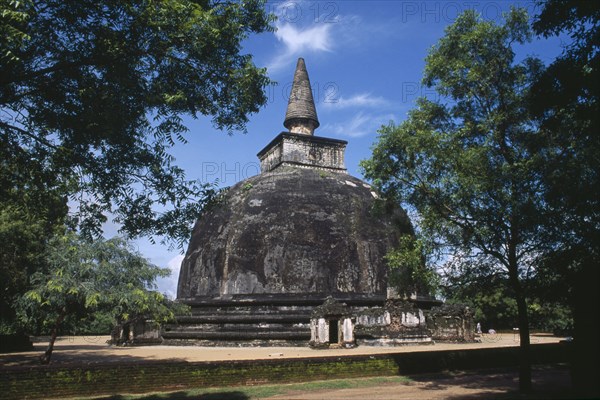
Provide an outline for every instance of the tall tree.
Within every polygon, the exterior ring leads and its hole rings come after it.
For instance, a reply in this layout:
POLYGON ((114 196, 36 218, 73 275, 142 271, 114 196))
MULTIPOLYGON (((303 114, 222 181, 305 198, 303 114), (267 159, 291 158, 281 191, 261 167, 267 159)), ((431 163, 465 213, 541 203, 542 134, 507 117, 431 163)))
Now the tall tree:
POLYGON ((484 268, 486 274, 501 274, 507 277, 517 307, 520 342, 520 390, 531 390, 530 344, 528 314, 523 282, 536 269, 536 260, 550 247, 539 228, 544 212, 537 171, 537 155, 529 152, 529 143, 537 134, 537 123, 529 113, 527 99, 530 86, 542 69, 541 61, 529 58, 517 64, 512 46, 529 40, 531 35, 526 11, 513 9, 504 16, 504 23, 500 25, 484 20, 474 11, 465 11, 446 30, 445 35, 431 50, 427 57, 423 83, 439 94, 436 99, 421 98, 402 124, 382 127, 371 158, 363 163, 365 175, 390 196, 396 197, 417 213, 416 223, 422 237, 438 244, 440 251, 446 251, 465 268, 484 268))
POLYGON ((550 0, 539 4, 541 10, 534 23, 535 32, 546 37, 561 35, 564 45, 563 51, 540 77, 534 88, 531 104, 533 112, 542 119, 541 139, 547 148, 544 172, 544 183, 547 188, 545 199, 554 211, 552 223, 547 225, 553 240, 560 242, 561 246, 548 260, 546 268, 574 293, 570 299, 574 307, 575 326, 574 341, 575 354, 572 375, 575 386, 580 390, 582 396, 595 397, 600 396, 599 368, 600 346, 597 339, 597 333, 600 329, 600 298, 598 287, 600 280, 600 3, 592 1, 562 1, 550 0))
POLYGON ((264 88, 269 83, 265 70, 255 66, 250 55, 241 53, 241 43, 249 34, 270 30, 270 16, 265 13, 263 0, 225 2, 206 0, 133 0, 120 2, 88 0, 1 0, 0 5, 0 117, 0 145, 3 185, 0 189, 0 200, 15 188, 33 186, 36 178, 45 177, 49 192, 60 188, 74 211, 74 220, 85 234, 98 234, 100 226, 111 212, 127 234, 159 234, 184 240, 207 195, 211 193, 209 186, 186 178, 183 171, 174 164, 168 149, 178 141, 185 142, 183 116, 210 116, 215 127, 230 132, 244 129, 249 116, 266 103, 264 88), (26 172, 21 174, 6 174, 5 169, 26 172))
MULTIPOLYGON (((510 330, 516 326, 517 320, 517 306, 509 282, 504 275, 490 275, 487 268, 475 268, 467 270, 462 269, 459 274, 444 274, 443 284, 440 290, 447 303, 455 303, 467 305, 473 313, 475 321, 481 323, 484 332, 491 328, 497 330, 510 330)), ((565 283, 552 281, 557 275, 545 276, 546 269, 540 268, 533 278, 524 282, 524 290, 527 296, 528 313, 531 329, 541 330, 545 332, 553 332, 558 335, 573 336, 573 323, 570 303, 565 299, 570 292, 564 290, 565 283)))
POLYGON ((0 289, 0 333, 14 333, 17 327, 14 323, 15 317, 13 305, 15 298, 27 290, 30 275, 36 271, 43 269, 45 264, 43 255, 46 240, 41 239, 53 234, 53 229, 47 226, 44 222, 32 217, 19 208, 5 205, 0 211, 0 264, 0 281, 3 285, 0 289))
POLYGON ((18 301, 19 318, 24 326, 49 332, 51 336, 48 348, 41 358, 42 363, 49 363, 51 358, 56 338, 64 326, 76 327, 97 310, 109 310, 118 325, 142 319, 149 318, 160 323, 167 322, 174 317, 174 310, 181 310, 181 306, 176 305, 154 290, 156 278, 167 276, 171 271, 152 264, 131 248, 129 244, 121 239, 86 241, 74 234, 68 233, 52 240, 46 254, 48 268, 46 272, 36 272, 31 276, 32 286, 18 301))
POLYGON ((79 228, 86 237, 99 236, 102 223, 112 216, 126 235, 156 235, 172 239, 181 246, 189 237, 191 226, 213 191, 209 184, 188 179, 168 152, 177 141, 185 142, 183 117, 210 116, 216 128, 227 131, 244 130, 248 117, 266 103, 264 88, 269 82, 264 70, 255 66, 250 55, 241 53, 241 43, 250 34, 271 30, 271 16, 265 13, 263 0, 223 2, 206 0, 133 0, 129 1, 55 0, 0 0, 0 223, 3 245, 0 255, 0 274, 12 279, 2 279, 0 298, 1 320, 10 320, 14 314, 10 306, 15 294, 23 293, 27 275, 43 266, 31 254, 42 252, 48 238, 66 225, 79 228), (20 240, 25 233, 30 240, 20 240))

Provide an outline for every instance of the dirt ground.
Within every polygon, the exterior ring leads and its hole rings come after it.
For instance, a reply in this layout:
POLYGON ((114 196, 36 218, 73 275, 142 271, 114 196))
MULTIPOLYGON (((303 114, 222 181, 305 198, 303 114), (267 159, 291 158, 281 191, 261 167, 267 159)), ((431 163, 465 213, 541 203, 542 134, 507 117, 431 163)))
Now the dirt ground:
POLYGON ((411 381, 404 383, 392 383, 371 387, 303 392, 292 392, 286 395, 264 398, 270 400, 289 400, 293 399, 312 400, 323 399, 334 400, 338 399, 351 400, 388 400, 392 399, 403 400, 421 399, 425 400, 450 399, 454 400, 465 399, 563 399, 575 398, 570 393, 570 380, 568 371, 565 367, 557 366, 535 367, 533 371, 533 392, 528 395, 520 395, 516 389, 518 385, 518 372, 509 370, 447 373, 437 374, 427 374, 411 376, 411 381))
MULTIPOLYGON (((242 360, 374 354, 499 347, 519 346, 518 335, 510 333, 500 333, 495 335, 481 335, 479 343, 417 345, 394 347, 359 347, 352 349, 313 350, 307 347, 179 347, 167 346, 121 347, 107 345, 108 336, 90 337, 62 337, 57 340, 52 360, 52 364, 91 363, 113 363, 149 360, 190 361, 242 360)), ((372 400, 405 399, 502 399, 523 398, 556 399, 569 398, 570 380, 568 370, 563 366, 536 367, 533 374, 534 394, 525 397, 518 395, 518 373, 513 370, 503 370, 431 374, 411 376, 409 382, 389 383, 361 388, 326 390, 312 390, 305 392, 291 392, 283 396, 266 397, 271 400, 294 399, 365 399, 372 400)), ((0 354, 0 366, 37 364, 39 355, 45 350, 47 342, 38 342, 32 352, 0 354)), ((226 397, 215 393, 192 397, 172 397, 174 398, 215 400, 220 399, 248 399, 248 397, 226 397)), ((532 343, 555 343, 562 339, 541 333, 531 337, 532 343)))
MULTIPOLYGON (((153 360, 186 361, 192 362, 199 361, 244 360, 280 358, 296 358, 353 355, 390 354, 408 352, 447 350, 499 347, 515 347, 519 345, 518 334, 506 333, 499 333, 494 335, 485 334, 480 337, 480 343, 457 344, 445 343, 439 343, 428 345, 409 345, 394 347, 374 347, 360 346, 353 349, 337 349, 315 350, 305 347, 205 347, 187 346, 183 347, 163 346, 120 347, 107 345, 108 336, 91 336, 61 337, 57 339, 52 359, 52 364, 79 363, 108 363, 130 361, 153 360)), ((23 365, 37 363, 39 355, 45 350, 48 342, 37 342, 33 351, 20 353, 0 354, 0 366, 23 365)), ((556 343, 562 339, 548 334, 538 334, 531 337, 531 343, 556 343)))

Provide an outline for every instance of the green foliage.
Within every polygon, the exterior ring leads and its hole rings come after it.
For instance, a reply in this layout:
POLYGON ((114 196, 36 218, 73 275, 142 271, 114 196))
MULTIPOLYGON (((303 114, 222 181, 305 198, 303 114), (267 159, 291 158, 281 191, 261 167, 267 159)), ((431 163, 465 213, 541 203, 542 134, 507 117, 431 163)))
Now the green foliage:
POLYGON ((267 100, 263 90, 269 83, 265 70, 255 66, 250 55, 241 54, 241 42, 250 34, 271 30, 272 17, 264 12, 264 1, 218 2, 175 0, 110 2, 106 1, 7 0, 0 2, 0 31, 3 35, 0 52, 0 147, 3 189, 34 185, 41 179, 48 191, 59 190, 65 206, 69 198, 74 211, 73 220, 86 236, 99 235, 101 225, 111 212, 129 235, 161 235, 181 241, 187 239, 191 225, 205 201, 213 192, 209 185, 187 179, 181 169, 174 165, 169 150, 176 142, 185 142, 182 116, 210 116, 215 127, 230 132, 244 130, 250 114, 257 112, 267 100), (25 171, 29 173, 7 174, 4 170, 25 171))
MULTIPOLYGON (((44 255, 47 242, 46 238, 53 235, 58 229, 50 222, 37 212, 31 209, 31 204, 26 203, 19 206, 4 202, 4 207, 0 209, 0 266, 0 281, 2 286, 0 292, 0 323, 3 327, 2 331, 13 332, 19 328, 15 323, 14 300, 26 291, 29 283, 29 276, 36 271, 44 270, 46 265, 44 255)), ((37 208, 44 209, 45 205, 38 205, 37 208)))
POLYGON ((107 335, 111 334, 113 330, 118 323, 115 318, 111 310, 100 309, 92 312, 91 314, 87 315, 75 324, 70 325, 66 320, 62 333, 64 334, 73 335, 107 335))
POLYGON ((435 295, 439 285, 439 276, 436 271, 429 266, 425 262, 428 252, 423 240, 417 238, 413 235, 402 235, 399 240, 399 244, 397 248, 389 252, 385 257, 386 262, 389 268, 389 273, 388 284, 396 288, 401 296, 409 297, 415 293, 418 295, 435 295))
POLYGON ((524 12, 513 10, 506 18, 505 26, 497 26, 490 22, 481 21, 474 12, 466 12, 459 17, 428 55, 424 81, 440 94, 440 102, 421 98, 407 120, 398 126, 391 124, 382 128, 371 159, 362 163, 365 173, 386 193, 415 208, 419 215, 419 227, 423 235, 445 245, 437 250, 466 254, 487 265, 495 264, 506 271, 518 261, 519 276, 525 273, 545 245, 537 230, 543 214, 543 203, 537 190, 536 155, 528 151, 529 139, 536 136, 535 121, 528 113, 526 99, 528 87, 542 68, 538 60, 528 59, 516 65, 510 44, 528 39, 527 17, 524 12))
POLYGON ((563 303, 549 302, 538 298, 529 300, 529 313, 531 317, 531 325, 533 329, 537 329, 544 332, 550 332, 559 336, 572 336, 574 323, 572 309, 563 303))
MULTIPOLYGON (((564 51, 540 77, 533 90, 531 102, 532 111, 541 118, 541 133, 539 147, 544 149, 545 162, 542 176, 546 191, 545 199, 554 211, 550 216, 553 220, 545 226, 551 239, 563 245, 553 254, 575 272, 584 268, 597 269, 600 264, 600 163, 598 157, 600 153, 600 46, 600 4, 596 2, 562 1, 552 1, 545 2, 534 24, 536 32, 547 37, 561 34, 564 38, 564 51)), ((558 266, 549 259, 551 269, 561 268, 563 274, 566 266, 558 266)))
POLYGON ((399 199, 417 212, 419 234, 430 242, 440 244, 435 249, 440 257, 460 266, 459 271, 475 267, 482 270, 485 275, 502 274, 508 279, 517 310, 523 356, 521 367, 521 388, 526 391, 531 385, 530 366, 527 357, 529 342, 529 325, 523 281, 535 273, 537 264, 541 257, 555 246, 539 228, 546 222, 546 205, 540 186, 542 157, 532 149, 531 142, 537 142, 539 121, 531 115, 528 102, 531 87, 543 69, 542 62, 530 57, 517 64, 512 48, 514 44, 526 42, 531 36, 526 11, 513 9, 504 17, 502 26, 482 19, 475 11, 465 11, 446 30, 445 36, 431 49, 426 61, 423 83, 437 92, 439 99, 420 98, 406 120, 398 126, 391 124, 382 128, 371 159, 362 163, 366 175, 388 196, 399 199))
POLYGON ((0 0, 0 35, 3 39, 0 45, 0 61, 8 63, 13 63, 19 61, 19 57, 15 54, 16 50, 20 48, 26 40, 31 38, 25 31, 29 16, 24 10, 27 0, 20 1, 12 0, 0 0))
POLYGON ((55 238, 50 244, 47 255, 48 270, 44 272, 39 271, 31 275, 31 289, 20 298, 18 304, 18 316, 21 323, 34 332, 52 332, 53 336, 67 328, 74 329, 81 326, 85 329, 86 323, 95 312, 109 313, 114 321, 119 325, 148 318, 160 323, 168 322, 173 319, 177 307, 160 293, 155 290, 155 278, 169 276, 169 269, 156 267, 144 258, 122 239, 118 238, 88 242, 73 234, 67 234, 55 238))
MULTIPOLYGON (((498 330, 510 330, 518 325, 518 311, 513 291, 508 280, 500 275, 481 275, 472 271, 463 274, 453 276, 446 280, 441 289, 442 294, 448 303, 466 304, 473 311, 475 321, 481 323, 484 332, 491 328, 498 330)), ((529 280, 526 287, 528 310, 531 328, 546 332, 554 332, 566 335, 572 328, 573 323, 572 314, 568 304, 555 297, 548 296, 546 292, 548 288, 547 283, 537 278, 529 280)))
POLYGON ((600 3, 592 1, 566 1, 550 0, 539 4, 541 11, 534 23, 534 28, 538 34, 548 37, 560 35, 564 45, 562 54, 555 59, 538 81, 534 88, 531 104, 533 112, 542 118, 542 135, 540 142, 546 157, 543 179, 546 189, 545 199, 554 211, 546 228, 551 240, 561 243, 561 247, 545 260, 546 277, 554 275, 552 281, 563 281, 560 291, 571 293, 570 303, 574 305, 574 355, 572 365, 573 385, 578 388, 580 397, 600 397, 598 358, 600 354, 597 335, 600 328, 598 283, 600 279, 600 207, 600 99, 600 3))
POLYGON ((28 276, 37 271, 46 273, 44 254, 49 238, 61 233, 65 226, 79 230, 86 238, 99 237, 102 225, 111 214, 127 236, 146 235, 152 240, 156 235, 181 247, 189 237, 191 227, 203 208, 218 192, 209 184, 187 179, 168 151, 177 142, 185 142, 183 116, 210 116, 216 128, 228 131, 243 130, 250 114, 257 112, 266 101, 263 89, 269 82, 265 70, 254 66, 251 56, 241 53, 241 42, 250 34, 271 30, 272 17, 266 14, 262 0, 220 3, 177 0, 110 2, 104 1, 76 1, 0 0, 0 232, 3 245, 0 251, 0 306, 2 325, 14 322, 13 298, 25 292, 28 276))

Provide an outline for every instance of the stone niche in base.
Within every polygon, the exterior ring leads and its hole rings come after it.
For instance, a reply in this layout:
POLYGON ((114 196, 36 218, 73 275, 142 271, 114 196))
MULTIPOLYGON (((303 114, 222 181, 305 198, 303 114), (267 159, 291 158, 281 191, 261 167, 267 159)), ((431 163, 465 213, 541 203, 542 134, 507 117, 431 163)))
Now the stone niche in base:
MULTIPOLYGON (((195 226, 180 270, 177 297, 178 301, 191 307, 191 314, 177 316, 175 323, 164 325, 160 335, 163 344, 217 346, 306 346, 308 342, 314 348, 432 343, 433 338, 457 337, 469 324, 436 316, 431 329, 426 311, 442 303, 424 294, 401 302, 388 287, 388 269, 384 257, 396 247, 401 236, 415 234, 406 212, 394 202, 384 201, 370 184, 348 174, 343 157, 347 141, 314 135, 319 123, 304 60, 299 58, 283 126, 289 130, 278 135, 258 153, 262 172, 233 185, 202 213, 195 226)), ((125 342, 152 342, 157 335, 135 326, 119 335, 125 342)))
POLYGON ((388 299, 383 308, 372 308, 357 316, 357 322, 355 332, 357 339, 357 344, 361 345, 382 346, 389 346, 411 344, 431 344, 432 342, 429 330, 427 328, 425 314, 423 310, 410 301, 397 299, 388 299))
POLYGON ((115 327, 111 333, 111 344, 124 346, 131 345, 152 345, 161 344, 163 340, 161 334, 161 326, 153 320, 138 320, 115 327))
POLYGON ((452 342, 471 342, 475 341, 475 332, 473 320, 473 313, 468 307, 461 305, 455 305, 445 304, 437 307, 433 307, 428 313, 427 324, 432 335, 432 339, 437 341, 452 342))
POLYGON ((432 344, 436 341, 450 342, 469 342, 474 340, 473 323, 472 313, 464 306, 448 306, 434 307, 429 310, 424 310, 416 306, 414 302, 409 300, 388 299, 383 307, 352 307, 329 298, 324 304, 314 309, 311 318, 311 338, 309 345, 314 349, 334 347, 350 348, 361 345, 374 346, 392 346, 412 344, 432 344))
POLYGON ((312 313, 310 325, 311 333, 311 339, 308 345, 313 348, 328 348, 332 346, 351 348, 356 346, 354 335, 354 328, 356 319, 352 314, 352 309, 345 304, 338 302, 330 296, 322 305, 315 307, 312 313))

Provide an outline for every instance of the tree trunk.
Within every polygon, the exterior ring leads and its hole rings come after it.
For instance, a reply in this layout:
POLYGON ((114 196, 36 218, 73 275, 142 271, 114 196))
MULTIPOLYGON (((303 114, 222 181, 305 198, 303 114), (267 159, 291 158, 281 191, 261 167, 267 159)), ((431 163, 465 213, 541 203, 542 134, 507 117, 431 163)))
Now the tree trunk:
POLYGON ((518 323, 520 343, 519 352, 520 363, 519 370, 519 390, 524 393, 530 392, 532 388, 531 361, 530 354, 530 337, 528 317, 527 306, 526 301, 522 293, 516 296, 518 315, 518 323))
POLYGON ((65 318, 65 314, 63 313, 59 315, 59 316, 52 331, 51 336, 48 347, 42 356, 40 356, 40 362, 43 364, 49 364, 52 354, 54 346, 60 326, 65 318))
POLYGON ((592 259, 584 263, 582 269, 577 275, 575 286, 574 333, 574 340, 571 346, 571 370, 572 382, 576 395, 586 398, 600 398, 600 368, 599 364, 600 356, 600 347, 598 337, 600 330, 600 298, 597 285, 600 280, 600 265, 592 259))
POLYGON ((530 337, 527 306, 526 301, 518 274, 518 265, 516 259, 515 253, 516 247, 509 249, 509 282, 515 294, 515 299, 517 303, 519 336, 520 340, 519 353, 519 390, 523 393, 531 392, 532 386, 531 364, 530 351, 530 337))

